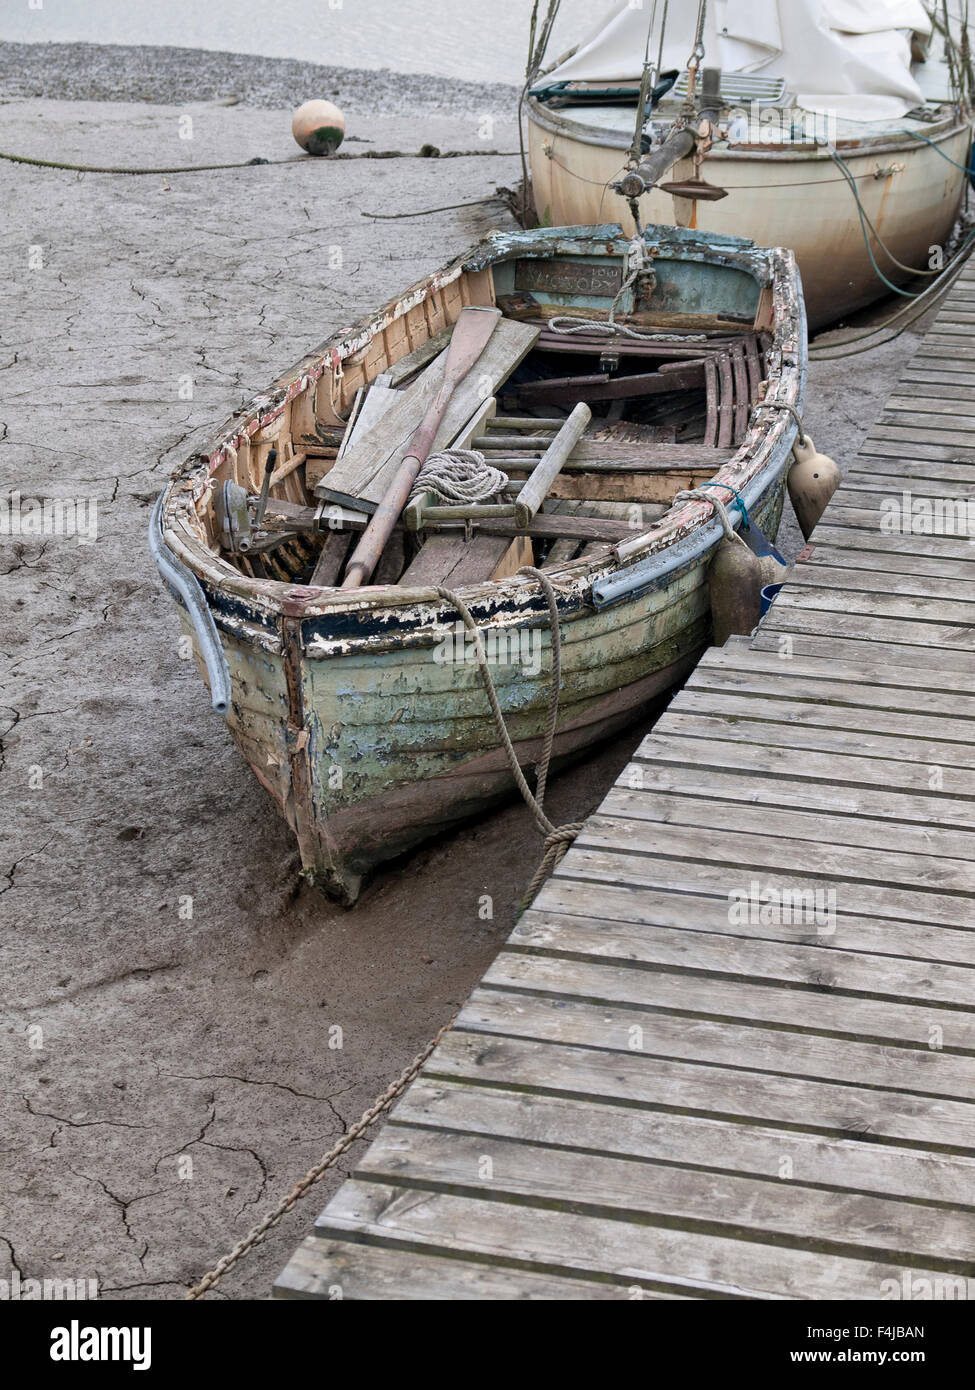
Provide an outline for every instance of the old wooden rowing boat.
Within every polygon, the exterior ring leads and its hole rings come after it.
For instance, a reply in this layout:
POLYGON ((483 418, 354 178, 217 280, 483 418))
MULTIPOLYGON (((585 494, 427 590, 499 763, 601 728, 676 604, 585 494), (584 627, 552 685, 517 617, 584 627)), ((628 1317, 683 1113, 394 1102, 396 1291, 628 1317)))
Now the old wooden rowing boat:
POLYGON ((178 600, 180 619, 233 738, 296 835, 305 872, 327 891, 351 903, 367 870, 509 794, 512 780, 458 611, 440 592, 446 587, 466 602, 485 640, 492 674, 520 763, 538 760, 548 701, 551 652, 548 607, 538 577, 516 573, 525 562, 542 567, 558 593, 563 667, 555 758, 563 760, 622 726, 689 671, 710 638, 708 565, 723 535, 707 495, 675 500, 676 493, 710 480, 748 543, 776 535, 805 377, 805 318, 793 254, 674 228, 653 228, 636 244, 612 225, 498 234, 310 354, 224 425, 207 447, 180 466, 155 505, 150 541, 162 576, 178 600), (466 305, 501 310, 488 345, 449 403, 435 446, 472 446, 506 475, 496 507, 472 506, 460 523, 429 494, 413 499, 365 587, 338 587, 351 550, 384 495, 385 482, 443 379, 443 347, 466 305), (554 476, 543 503, 529 505, 533 477, 554 476), (555 440, 568 437, 563 459, 551 466, 555 440))

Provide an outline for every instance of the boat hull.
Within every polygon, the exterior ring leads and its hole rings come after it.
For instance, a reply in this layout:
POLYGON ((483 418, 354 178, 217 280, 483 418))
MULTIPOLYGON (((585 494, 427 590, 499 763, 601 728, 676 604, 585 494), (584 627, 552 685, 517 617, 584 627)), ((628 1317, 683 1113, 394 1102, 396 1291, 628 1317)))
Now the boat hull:
MULTIPOLYGON (((204 677, 213 689, 213 655, 199 609, 211 623, 231 694, 224 714, 234 742, 295 833, 305 876, 334 896, 352 904, 368 870, 511 795, 514 784, 458 608, 440 589, 389 583, 348 591, 247 575, 221 550, 213 497, 224 481, 237 480, 255 491, 271 448, 279 460, 296 447, 314 450, 347 415, 354 391, 457 317, 464 303, 490 303, 510 285, 512 266, 527 257, 574 256, 586 264, 620 256, 627 246, 618 226, 500 234, 312 353, 223 426, 210 444, 180 467, 157 505, 155 547, 169 557, 160 570, 178 597, 198 586, 198 611, 180 599, 180 618, 204 677)), ((693 496, 674 503, 645 530, 640 507, 631 535, 550 570, 557 594, 562 661, 556 765, 621 729, 688 673, 711 637, 707 568, 723 534, 709 500, 693 496)), ((737 448, 714 473, 769 537, 777 532, 805 380, 805 323, 795 262, 787 251, 763 251, 730 237, 711 245, 692 233, 664 230, 656 244, 655 272, 664 340, 694 324, 753 321, 767 342, 767 378, 737 448)), ((548 599, 536 579, 515 573, 459 589, 488 648, 491 673, 520 765, 530 769, 540 756, 548 712, 552 652, 548 599)), ((285 464, 284 495, 300 501, 299 461, 285 464)))
MULTIPOLYGON (((703 231, 747 237, 760 245, 786 245, 794 251, 802 276, 809 327, 818 329, 890 293, 871 263, 851 188, 834 161, 822 149, 800 146, 790 150, 713 150, 702 167, 702 177, 729 192, 724 200, 691 204, 656 189, 639 200, 643 223, 692 225, 703 231)), ((866 212, 892 254, 905 265, 927 270, 936 249, 947 244, 961 207, 973 134, 969 123, 954 123, 931 136, 937 149, 914 139, 870 143, 840 151, 855 180, 866 212)), ((590 223, 611 215, 632 227, 624 200, 606 187, 622 173, 627 149, 609 133, 551 111, 530 98, 527 107, 527 141, 536 210, 541 224, 590 223)), ((907 278, 875 247, 875 255, 882 272, 896 284, 907 278)))
MULTIPOLYGON (((304 653, 299 675, 309 781, 305 806, 296 802, 292 773, 287 655, 238 636, 223 636, 235 696, 226 723, 237 747, 299 839, 311 878, 331 896, 352 905, 369 870, 509 798, 515 788, 477 667, 459 621, 446 640, 354 656, 331 654, 317 658, 314 621, 291 636, 304 653)), ((643 716, 659 697, 686 678, 711 640, 706 556, 664 588, 600 611, 582 609, 562 623, 562 696, 553 756, 554 765, 610 737, 643 716)), ((546 618, 540 612, 508 636, 508 651, 526 657, 525 663, 491 665, 491 670, 520 765, 532 768, 541 755, 548 705, 551 641, 546 618)), ((766 535, 776 535, 785 498, 784 466, 750 514, 766 535)), ((183 627, 205 678, 205 669, 188 616, 182 611, 183 627)))

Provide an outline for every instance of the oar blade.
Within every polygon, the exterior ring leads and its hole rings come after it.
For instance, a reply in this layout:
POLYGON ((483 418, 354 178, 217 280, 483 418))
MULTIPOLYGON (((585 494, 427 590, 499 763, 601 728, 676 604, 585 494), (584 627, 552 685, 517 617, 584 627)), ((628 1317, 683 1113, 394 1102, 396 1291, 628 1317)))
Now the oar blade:
POLYGON ((501 316, 500 310, 492 307, 465 306, 461 311, 455 323, 445 360, 444 379, 445 384, 455 385, 469 373, 487 345, 501 316))

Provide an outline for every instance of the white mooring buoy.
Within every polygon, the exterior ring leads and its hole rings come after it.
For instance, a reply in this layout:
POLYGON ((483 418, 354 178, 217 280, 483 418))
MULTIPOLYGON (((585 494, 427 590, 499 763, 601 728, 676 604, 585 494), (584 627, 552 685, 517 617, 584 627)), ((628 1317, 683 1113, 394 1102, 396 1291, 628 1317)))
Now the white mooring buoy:
POLYGON ((297 143, 310 154, 318 156, 331 155, 341 144, 345 134, 345 117, 339 108, 327 100, 315 99, 306 102, 297 108, 292 119, 292 133, 297 143))

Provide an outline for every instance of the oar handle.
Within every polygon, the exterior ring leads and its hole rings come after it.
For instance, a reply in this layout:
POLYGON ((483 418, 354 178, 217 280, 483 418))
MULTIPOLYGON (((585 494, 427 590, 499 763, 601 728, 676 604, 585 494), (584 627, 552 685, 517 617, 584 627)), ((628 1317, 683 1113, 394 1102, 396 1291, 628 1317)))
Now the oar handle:
POLYGON ((364 531, 348 564, 341 588, 346 590, 360 587, 371 575, 386 543, 395 527, 406 504, 422 465, 422 460, 413 453, 403 459, 391 484, 364 531))
POLYGON ((432 448, 454 390, 470 371, 486 346, 501 315, 499 309, 465 305, 456 321, 445 361, 443 385, 411 438, 408 448, 387 491, 360 540, 349 563, 341 587, 347 590, 357 588, 370 577, 406 504, 420 470, 432 448))

